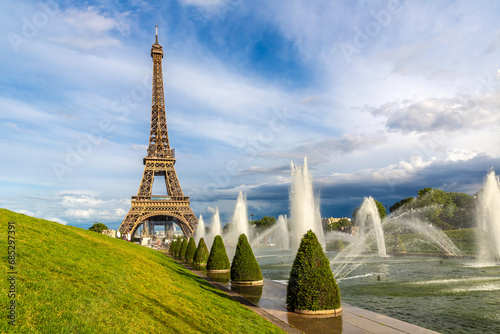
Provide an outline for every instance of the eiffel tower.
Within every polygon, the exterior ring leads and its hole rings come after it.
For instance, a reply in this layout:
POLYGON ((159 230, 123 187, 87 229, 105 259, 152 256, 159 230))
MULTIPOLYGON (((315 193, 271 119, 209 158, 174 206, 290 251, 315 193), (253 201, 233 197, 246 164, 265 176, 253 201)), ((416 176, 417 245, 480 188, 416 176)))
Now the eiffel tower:
POLYGON ((167 130, 162 72, 162 64, 163 52, 162 47, 158 42, 158 32, 156 26, 156 42, 152 45, 151 54, 153 61, 152 106, 149 146, 147 150, 147 156, 142 160, 145 166, 142 180, 136 197, 132 196, 130 209, 119 229, 124 234, 129 233, 132 237, 139 226, 146 223, 146 231, 148 225, 159 225, 174 221, 180 227, 186 237, 192 236, 198 224, 198 220, 191 209, 189 197, 184 196, 174 167, 175 161, 175 151, 170 148, 167 130), (164 176, 168 196, 160 196, 152 195, 152 187, 155 176, 164 176))

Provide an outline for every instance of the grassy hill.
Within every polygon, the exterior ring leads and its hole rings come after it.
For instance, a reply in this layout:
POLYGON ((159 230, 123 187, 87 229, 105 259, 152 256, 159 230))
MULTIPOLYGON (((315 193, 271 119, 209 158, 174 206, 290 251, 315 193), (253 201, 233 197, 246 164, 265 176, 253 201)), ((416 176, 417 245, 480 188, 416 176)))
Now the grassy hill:
POLYGON ((0 332, 37 333, 182 333, 199 332, 222 333, 283 333, 279 329, 231 299, 160 252, 93 232, 15 213, 4 209, 0 209, 0 237, 2 255, 0 300, 2 312, 0 326, 0 332), (17 322, 14 330, 7 322, 8 288, 6 283, 7 271, 6 247, 8 221, 16 222, 17 280, 17 322))

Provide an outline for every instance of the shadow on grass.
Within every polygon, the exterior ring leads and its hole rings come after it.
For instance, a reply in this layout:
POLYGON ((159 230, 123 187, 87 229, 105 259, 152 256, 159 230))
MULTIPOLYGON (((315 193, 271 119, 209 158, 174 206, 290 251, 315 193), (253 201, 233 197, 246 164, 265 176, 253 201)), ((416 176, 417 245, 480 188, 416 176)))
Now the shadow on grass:
MULTIPOLYGON (((161 303, 157 300, 142 294, 139 294, 142 298, 146 300, 160 309, 164 312, 173 316, 183 322, 194 330, 204 332, 206 328, 197 324, 197 320, 193 321, 192 317, 182 313, 175 311, 173 308, 161 303)), ((163 325, 167 328, 169 328, 171 324, 163 319, 154 314, 155 313, 146 308, 145 312, 147 312, 150 316, 163 325)))

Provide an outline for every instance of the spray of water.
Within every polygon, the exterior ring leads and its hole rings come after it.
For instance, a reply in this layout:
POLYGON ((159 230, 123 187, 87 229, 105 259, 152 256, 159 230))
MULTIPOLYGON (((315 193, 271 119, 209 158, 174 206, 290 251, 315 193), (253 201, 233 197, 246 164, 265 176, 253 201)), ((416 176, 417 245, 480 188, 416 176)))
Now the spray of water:
POLYGON ((278 234, 277 238, 281 248, 285 250, 289 250, 290 248, 290 241, 288 229, 287 216, 285 215, 280 215, 277 222, 278 234))
POLYGON ((247 209, 246 196, 240 191, 236 202, 235 207, 231 221, 231 231, 229 232, 227 237, 232 240, 237 240, 241 234, 245 234, 251 243, 251 237, 249 231, 249 223, 247 209))
POLYGON ((198 243, 201 238, 205 238, 206 232, 205 224, 203 218, 201 214, 200 215, 198 222, 198 225, 196 230, 194 234, 194 238, 196 242, 197 245, 198 243))
POLYGON ((271 246, 265 241, 270 241, 272 245, 279 249, 286 250, 290 250, 289 240, 289 236, 287 219, 287 215, 280 215, 276 223, 272 227, 268 228, 257 235, 253 238, 251 243, 252 247, 267 246, 271 246))
POLYGON ((464 256, 464 254, 441 229, 421 220, 419 216, 427 210, 431 210, 435 208, 433 205, 419 209, 400 212, 396 215, 390 218, 386 223, 391 226, 392 232, 396 234, 401 232, 406 233, 415 233, 415 240, 411 241, 414 243, 424 243, 432 246, 447 256, 460 257, 464 256))
POLYGON ((219 210, 217 206, 216 209, 211 221, 210 230, 210 232, 206 235, 205 240, 207 247, 210 251, 215 236, 220 235, 222 236, 222 231, 219 210))
POLYGON ((491 171, 487 176, 482 191, 479 192, 477 199, 478 221, 477 235, 476 234, 479 251, 478 258, 480 262, 500 262, 500 187, 499 180, 494 171, 491 171))
POLYGON ((302 167, 291 163, 291 177, 290 202, 291 224, 291 249, 295 251, 299 247, 301 239, 306 232, 311 229, 317 236, 324 248, 324 237, 319 208, 319 204, 313 193, 312 180, 307 163, 307 158, 304 158, 304 163, 302 167))
POLYGON ((382 224, 378 210, 374 200, 371 196, 364 199, 363 203, 358 210, 356 216, 356 221, 359 226, 360 234, 365 234, 372 230, 374 231, 377 243, 378 251, 379 256, 383 257, 387 256, 385 242, 384 233, 382 228, 382 224))

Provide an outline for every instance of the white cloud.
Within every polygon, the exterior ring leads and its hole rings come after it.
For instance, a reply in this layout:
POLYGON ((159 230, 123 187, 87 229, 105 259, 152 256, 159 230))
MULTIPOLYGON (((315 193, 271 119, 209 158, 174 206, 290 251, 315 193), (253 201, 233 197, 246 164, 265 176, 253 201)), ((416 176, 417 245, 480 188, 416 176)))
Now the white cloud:
POLYGON ((471 159, 478 155, 478 154, 477 150, 476 152, 464 149, 460 149, 456 148, 457 149, 453 149, 449 152, 447 152, 447 154, 445 158, 445 161, 457 162, 458 161, 466 161, 471 159))
POLYGON ((125 212, 125 210, 121 208, 116 208, 118 209, 114 209, 114 216, 118 218, 124 218, 126 216, 127 212, 126 210, 125 212))
POLYGON ((96 211, 93 209, 68 209, 64 211, 65 216, 66 216, 70 218, 81 220, 79 219, 94 219, 95 217, 96 211))
POLYGON ((67 9, 62 15, 62 21, 68 25, 77 28, 78 31, 84 33, 92 33, 101 34, 109 31, 115 29, 123 33, 127 33, 129 30, 129 24, 124 20, 128 17, 128 12, 122 13, 116 18, 110 17, 104 14, 94 7, 90 6, 83 10, 72 8, 67 9))
POLYGON ((28 210, 20 209, 15 210, 13 211, 15 212, 26 215, 30 216, 35 217, 35 213, 32 212, 28 210))
POLYGON ((46 220, 53 221, 63 225, 67 225, 68 223, 68 222, 62 219, 58 218, 46 218, 46 220))
POLYGON ((417 101, 407 100, 387 103, 377 108, 371 110, 374 115, 381 115, 387 117, 386 125, 389 130, 393 131, 412 132, 425 132, 444 131, 451 132, 473 130, 488 128, 498 122, 498 111, 500 107, 499 93, 472 96, 468 95, 449 98, 433 98, 417 101))
POLYGON ((61 204, 66 207, 87 206, 95 206, 103 204, 103 201, 95 198, 95 197, 92 193, 76 191, 69 192, 62 192, 58 194, 61 199, 61 204))

